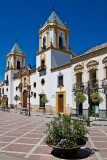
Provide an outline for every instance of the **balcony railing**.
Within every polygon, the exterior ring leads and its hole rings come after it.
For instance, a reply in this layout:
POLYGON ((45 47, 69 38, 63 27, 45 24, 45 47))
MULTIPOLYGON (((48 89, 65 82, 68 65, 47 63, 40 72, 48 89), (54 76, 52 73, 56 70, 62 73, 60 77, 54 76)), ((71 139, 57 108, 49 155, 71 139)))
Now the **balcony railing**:
POLYGON ((73 86, 73 90, 82 90, 83 88, 84 86, 84 88, 87 87, 88 87, 88 82, 90 84, 90 88, 95 89, 98 85, 99 87, 99 83, 98 80, 94 79, 90 79, 89 81, 84 83, 82 82, 75 83, 73 86))
POLYGON ((40 72, 46 70, 46 65, 42 65, 44 66, 41 66, 37 68, 38 72, 40 72))
POLYGON ((98 85, 98 80, 96 79, 90 79, 87 83, 86 87, 87 86, 89 81, 90 87, 90 88, 94 88, 98 86, 99 84, 98 85))
POLYGON ((79 83, 75 83, 73 86, 73 90, 81 90, 83 88, 81 87, 83 84, 83 82, 77 82, 79 83))

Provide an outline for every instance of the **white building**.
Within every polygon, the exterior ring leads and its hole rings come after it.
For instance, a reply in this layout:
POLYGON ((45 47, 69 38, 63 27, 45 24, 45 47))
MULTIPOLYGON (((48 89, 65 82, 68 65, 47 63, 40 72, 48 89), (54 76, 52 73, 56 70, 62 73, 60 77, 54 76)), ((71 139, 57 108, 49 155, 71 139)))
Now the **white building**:
MULTIPOLYGON (((73 53, 69 50, 69 46, 68 41, 69 31, 67 27, 60 19, 54 11, 53 11, 49 17, 44 25, 40 28, 39 33, 39 50, 36 55, 36 66, 30 66, 32 65, 25 66, 25 55, 20 48, 17 42, 15 43, 13 47, 10 51, 7 56, 5 76, 4 84, 0 85, 0 89, 5 91, 1 94, 7 95, 8 99, 8 104, 10 107, 14 107, 16 103, 14 99, 15 95, 17 95, 20 97, 20 101, 18 101, 19 107, 27 107, 29 104, 29 99, 27 95, 27 91, 29 86, 31 86, 32 97, 30 98, 30 102, 32 109, 37 110, 37 111, 45 107, 47 112, 58 112, 80 114, 87 114, 89 105, 88 103, 87 88, 88 82, 90 85, 90 89, 91 93, 94 89, 97 81, 98 91, 102 97, 103 101, 98 107, 98 111, 100 116, 105 117, 107 116, 107 43, 104 43, 88 50, 79 56, 73 53), (77 91, 81 91, 81 85, 84 84, 84 89, 87 99, 83 104, 77 104, 74 100, 76 90, 77 91), (43 95, 46 95, 49 101, 46 105, 42 103, 41 99, 43 95)), ((93 106, 92 102, 90 100, 90 113, 92 112, 93 106)))

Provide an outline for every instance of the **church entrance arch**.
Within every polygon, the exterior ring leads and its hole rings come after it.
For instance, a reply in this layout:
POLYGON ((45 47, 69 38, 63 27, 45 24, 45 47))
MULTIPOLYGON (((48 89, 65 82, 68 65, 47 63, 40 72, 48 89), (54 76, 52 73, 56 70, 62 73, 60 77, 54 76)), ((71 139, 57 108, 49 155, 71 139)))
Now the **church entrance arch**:
POLYGON ((23 108, 26 108, 27 106, 27 91, 25 89, 23 92, 23 108))

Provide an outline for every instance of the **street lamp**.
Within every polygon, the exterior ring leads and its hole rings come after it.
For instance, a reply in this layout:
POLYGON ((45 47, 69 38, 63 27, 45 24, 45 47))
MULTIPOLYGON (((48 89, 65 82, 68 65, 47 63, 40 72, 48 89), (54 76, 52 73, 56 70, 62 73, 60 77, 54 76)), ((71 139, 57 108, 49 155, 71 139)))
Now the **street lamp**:
POLYGON ((88 86, 87 90, 88 94, 88 105, 89 103, 88 110, 88 119, 87 126, 90 126, 90 84, 88 80, 88 86))
POLYGON ((31 88, 31 87, 32 86, 27 84, 27 92, 28 94, 27 95, 29 99, 29 110, 28 108, 29 114, 27 115, 31 116, 30 109, 30 98, 32 97, 33 93, 34 92, 30 92, 31 88))
MULTIPOLYGON (((86 90, 85 91, 87 90, 88 98, 88 105, 89 103, 88 108, 88 117, 87 126, 90 126, 90 82, 88 80, 88 85, 86 90)), ((84 91, 84 87, 85 87, 83 83, 82 83, 80 87, 81 87, 82 91, 83 93, 84 91)))

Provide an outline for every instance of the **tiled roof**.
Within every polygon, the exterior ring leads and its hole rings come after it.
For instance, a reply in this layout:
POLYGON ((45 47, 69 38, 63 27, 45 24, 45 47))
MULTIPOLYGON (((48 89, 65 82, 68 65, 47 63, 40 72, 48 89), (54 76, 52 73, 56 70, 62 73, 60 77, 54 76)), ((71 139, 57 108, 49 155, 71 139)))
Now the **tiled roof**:
POLYGON ((10 52, 14 52, 12 53, 16 52, 20 54, 23 54, 23 52, 20 48, 17 42, 16 41, 10 52))
POLYGON ((45 24, 45 26, 47 22, 52 23, 56 22, 60 25, 63 26, 65 26, 58 16, 55 12, 54 10, 48 18, 45 24))
POLYGON ((104 43, 103 43, 99 45, 93 47, 84 52, 84 54, 85 54, 99 50, 103 48, 107 47, 107 42, 106 42, 104 43))

